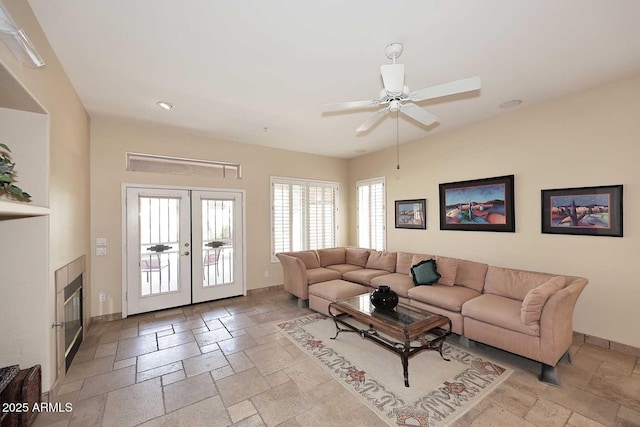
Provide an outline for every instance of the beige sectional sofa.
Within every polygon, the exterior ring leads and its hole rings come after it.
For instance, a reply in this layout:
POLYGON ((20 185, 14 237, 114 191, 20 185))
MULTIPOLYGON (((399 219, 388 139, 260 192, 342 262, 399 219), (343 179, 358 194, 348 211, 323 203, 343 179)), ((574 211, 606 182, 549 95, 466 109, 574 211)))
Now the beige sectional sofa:
POLYGON ((572 321, 574 307, 578 297, 588 282, 585 278, 503 268, 467 260, 427 254, 416 254, 404 252, 383 252, 348 247, 284 253, 277 254, 283 269, 285 290, 291 295, 298 298, 300 306, 308 302, 310 308, 328 315, 328 305, 334 301, 369 292, 381 285, 388 285, 398 294, 401 302, 451 318, 453 332, 459 335, 462 344, 469 345, 475 340, 542 363, 540 380, 560 386, 555 366, 564 357, 571 358, 568 350, 572 341, 572 321), (414 286, 410 267, 426 259, 435 259, 441 277, 436 284, 425 286, 414 286))

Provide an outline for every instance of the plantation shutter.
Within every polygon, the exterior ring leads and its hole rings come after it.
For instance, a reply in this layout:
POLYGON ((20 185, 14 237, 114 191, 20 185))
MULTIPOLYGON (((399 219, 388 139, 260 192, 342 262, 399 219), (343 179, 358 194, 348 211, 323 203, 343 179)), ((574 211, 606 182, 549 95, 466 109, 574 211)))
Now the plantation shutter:
POLYGON ((272 177, 272 255, 281 252, 326 248, 335 246, 336 238, 336 213, 339 187, 337 183, 309 181, 272 177))
POLYGON ((321 185, 309 183, 309 232, 308 249, 319 249, 335 246, 335 223, 336 189, 330 185, 321 185))
POLYGON ((272 207, 272 239, 273 253, 286 252, 291 251, 291 235, 290 231, 291 217, 290 190, 291 185, 284 183, 272 183, 272 196, 273 200, 272 207))
POLYGON ((385 250, 385 245, 386 228, 385 221, 385 185, 384 178, 369 179, 356 182, 357 192, 357 218, 358 240, 358 246, 379 250, 385 250))

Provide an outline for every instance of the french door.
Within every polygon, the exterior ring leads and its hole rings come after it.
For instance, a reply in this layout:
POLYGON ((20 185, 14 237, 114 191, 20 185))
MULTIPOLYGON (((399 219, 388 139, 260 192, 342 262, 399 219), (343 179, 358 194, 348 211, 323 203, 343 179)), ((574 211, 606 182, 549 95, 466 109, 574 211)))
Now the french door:
POLYGON ((144 188, 130 187, 126 191, 126 241, 126 302, 128 315, 244 294, 243 263, 243 194, 239 192, 144 188))

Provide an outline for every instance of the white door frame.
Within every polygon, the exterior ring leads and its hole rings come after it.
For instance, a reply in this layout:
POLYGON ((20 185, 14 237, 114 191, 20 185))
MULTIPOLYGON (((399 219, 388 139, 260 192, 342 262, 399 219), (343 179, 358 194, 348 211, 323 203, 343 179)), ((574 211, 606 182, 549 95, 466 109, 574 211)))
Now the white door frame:
POLYGON ((219 192, 236 192, 242 194, 242 202, 240 211, 243 231, 242 242, 242 295, 247 295, 246 278, 246 214, 246 190, 234 188, 221 188, 182 186, 157 185, 153 184, 126 183, 121 183, 121 209, 122 233, 121 276, 121 290, 122 318, 128 317, 128 310, 127 293, 128 289, 127 264, 127 208, 126 204, 127 188, 134 188, 162 189, 177 190, 204 191, 219 192))

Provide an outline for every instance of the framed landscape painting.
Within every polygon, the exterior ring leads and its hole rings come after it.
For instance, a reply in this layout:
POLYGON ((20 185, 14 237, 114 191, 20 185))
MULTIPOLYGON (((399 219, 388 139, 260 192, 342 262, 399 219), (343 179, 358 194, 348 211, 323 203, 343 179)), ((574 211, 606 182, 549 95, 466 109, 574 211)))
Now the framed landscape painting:
POLYGON ((395 228, 420 229, 426 229, 426 199, 412 199, 410 200, 403 200, 395 201, 395 228))
POLYGON ((440 206, 440 230, 515 232, 514 191, 514 175, 440 184, 439 188, 440 206))
POLYGON ((561 234, 588 235, 623 237, 623 185, 618 185, 606 186, 542 190, 542 233, 561 234))

